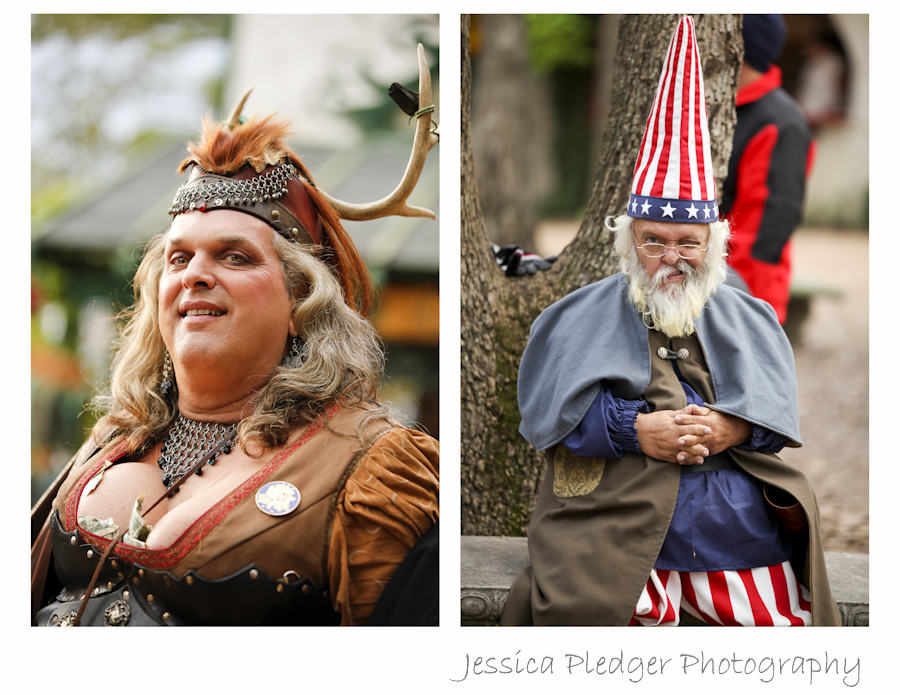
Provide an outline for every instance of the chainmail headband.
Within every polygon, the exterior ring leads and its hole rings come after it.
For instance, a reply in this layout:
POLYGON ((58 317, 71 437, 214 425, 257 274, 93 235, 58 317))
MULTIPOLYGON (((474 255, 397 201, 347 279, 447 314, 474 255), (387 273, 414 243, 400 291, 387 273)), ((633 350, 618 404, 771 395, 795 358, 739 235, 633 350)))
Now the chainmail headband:
POLYGON ((291 163, 284 162, 257 176, 246 179, 236 179, 205 172, 196 165, 196 173, 179 188, 168 213, 173 216, 193 210, 204 211, 219 209, 229 209, 253 215, 267 223, 288 240, 309 244, 315 243, 306 227, 279 199, 288 194, 290 182, 295 179, 302 187, 297 170, 291 163))
POLYGON ((206 173, 199 179, 187 182, 179 188, 168 214, 175 215, 189 210, 204 209, 211 201, 214 206, 222 206, 226 204, 247 205, 251 203, 264 202, 272 199, 277 200, 287 193, 287 184, 291 178, 298 178, 296 170, 290 163, 283 163, 260 176, 243 180, 237 180, 206 173))

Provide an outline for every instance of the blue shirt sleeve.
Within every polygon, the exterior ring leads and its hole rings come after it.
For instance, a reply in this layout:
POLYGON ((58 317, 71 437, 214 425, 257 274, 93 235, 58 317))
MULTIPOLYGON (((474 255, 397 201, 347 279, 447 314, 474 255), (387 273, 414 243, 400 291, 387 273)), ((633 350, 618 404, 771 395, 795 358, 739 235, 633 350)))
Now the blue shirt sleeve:
POLYGON ((637 438, 637 431, 634 426, 638 412, 650 412, 647 403, 641 400, 634 401, 617 398, 611 395, 603 386, 600 391, 581 422, 561 443, 569 452, 576 456, 602 458, 619 458, 625 453, 641 453, 637 438))
MULTIPOLYGON (((638 414, 650 412, 646 401, 622 399, 612 396, 602 385, 600 391, 580 423, 561 443, 573 455, 584 457, 607 458, 619 458, 626 453, 641 454, 634 422, 638 414)), ((752 425, 751 440, 734 448, 745 450, 777 453, 789 442, 787 438, 758 425, 752 425)), ((703 400, 690 385, 684 382, 679 371, 675 366, 688 403, 704 406, 703 400)))
POLYGON ((761 426, 753 424, 752 429, 751 438, 749 442, 735 446, 736 449, 751 451, 756 451, 770 453, 778 453, 789 441, 789 439, 779 434, 773 432, 761 426))
MULTIPOLYGON (((752 424, 752 431, 750 441, 735 446, 734 448, 749 451, 756 451, 770 453, 777 453, 791 440, 761 426, 752 424)), ((704 406, 703 400, 697 393, 684 379, 675 362, 673 366, 678 376, 688 402, 700 406, 704 406)))

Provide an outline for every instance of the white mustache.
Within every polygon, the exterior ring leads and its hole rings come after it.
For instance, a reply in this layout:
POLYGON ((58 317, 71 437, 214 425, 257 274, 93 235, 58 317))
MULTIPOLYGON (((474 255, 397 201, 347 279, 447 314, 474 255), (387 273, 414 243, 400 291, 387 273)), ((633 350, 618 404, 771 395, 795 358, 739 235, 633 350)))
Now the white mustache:
POLYGON ((696 273, 696 269, 689 263, 685 260, 681 259, 672 266, 664 266, 657 271, 650 280, 650 285, 652 289, 658 289, 662 287, 668 277, 679 274, 684 274, 686 279, 696 273))

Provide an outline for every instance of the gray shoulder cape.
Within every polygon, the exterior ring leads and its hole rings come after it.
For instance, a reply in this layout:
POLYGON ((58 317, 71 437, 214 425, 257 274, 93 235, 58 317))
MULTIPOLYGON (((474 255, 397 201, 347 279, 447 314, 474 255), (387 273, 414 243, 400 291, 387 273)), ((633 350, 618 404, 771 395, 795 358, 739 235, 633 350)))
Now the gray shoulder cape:
MULTIPOLYGON (((518 373, 518 399, 521 421, 519 432, 539 452, 560 443, 581 421, 603 385, 618 398, 639 399, 650 382, 650 358, 646 325, 627 297, 627 281, 621 273, 575 291, 546 309, 534 322, 518 373)), ((709 367, 715 394, 715 409, 737 416, 791 439, 793 447, 800 445, 796 379, 792 348, 770 304, 722 284, 695 321, 696 331, 709 367)))

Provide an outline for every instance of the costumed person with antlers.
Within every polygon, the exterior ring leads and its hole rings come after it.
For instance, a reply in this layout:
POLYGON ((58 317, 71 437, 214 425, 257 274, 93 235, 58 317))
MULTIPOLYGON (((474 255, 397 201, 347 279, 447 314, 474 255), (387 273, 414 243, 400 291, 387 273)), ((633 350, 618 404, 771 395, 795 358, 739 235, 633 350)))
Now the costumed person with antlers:
MULTIPOLYGON (((406 205, 429 148, 437 142, 427 108, 417 124, 416 147, 404 180, 392 195, 367 209, 338 202, 319 190, 288 145, 289 126, 273 116, 239 120, 243 100, 222 126, 208 120, 180 170, 190 172, 169 212, 174 217, 168 230, 150 241, 135 277, 135 304, 125 315, 102 417, 56 489, 52 504, 32 551, 32 621, 40 625, 115 625, 422 624, 437 623, 438 444, 429 435, 401 426, 378 396, 384 358, 377 335, 365 316, 372 300, 372 280, 339 218, 371 219, 389 214, 432 214, 406 205)), ((426 107, 431 103, 430 78, 420 45, 420 92, 426 107)))
POLYGON ((518 376, 521 434, 547 457, 548 467, 527 535, 531 562, 514 581, 502 618, 503 624, 678 625, 682 609, 701 622, 723 625, 841 625, 827 579, 815 496, 805 476, 775 455, 783 446, 800 446, 795 372, 791 348, 770 305, 725 285, 728 222, 718 220, 702 77, 692 18, 683 17, 672 39, 639 154, 626 215, 607 220, 623 272, 576 291, 545 310, 533 324, 518 376))

